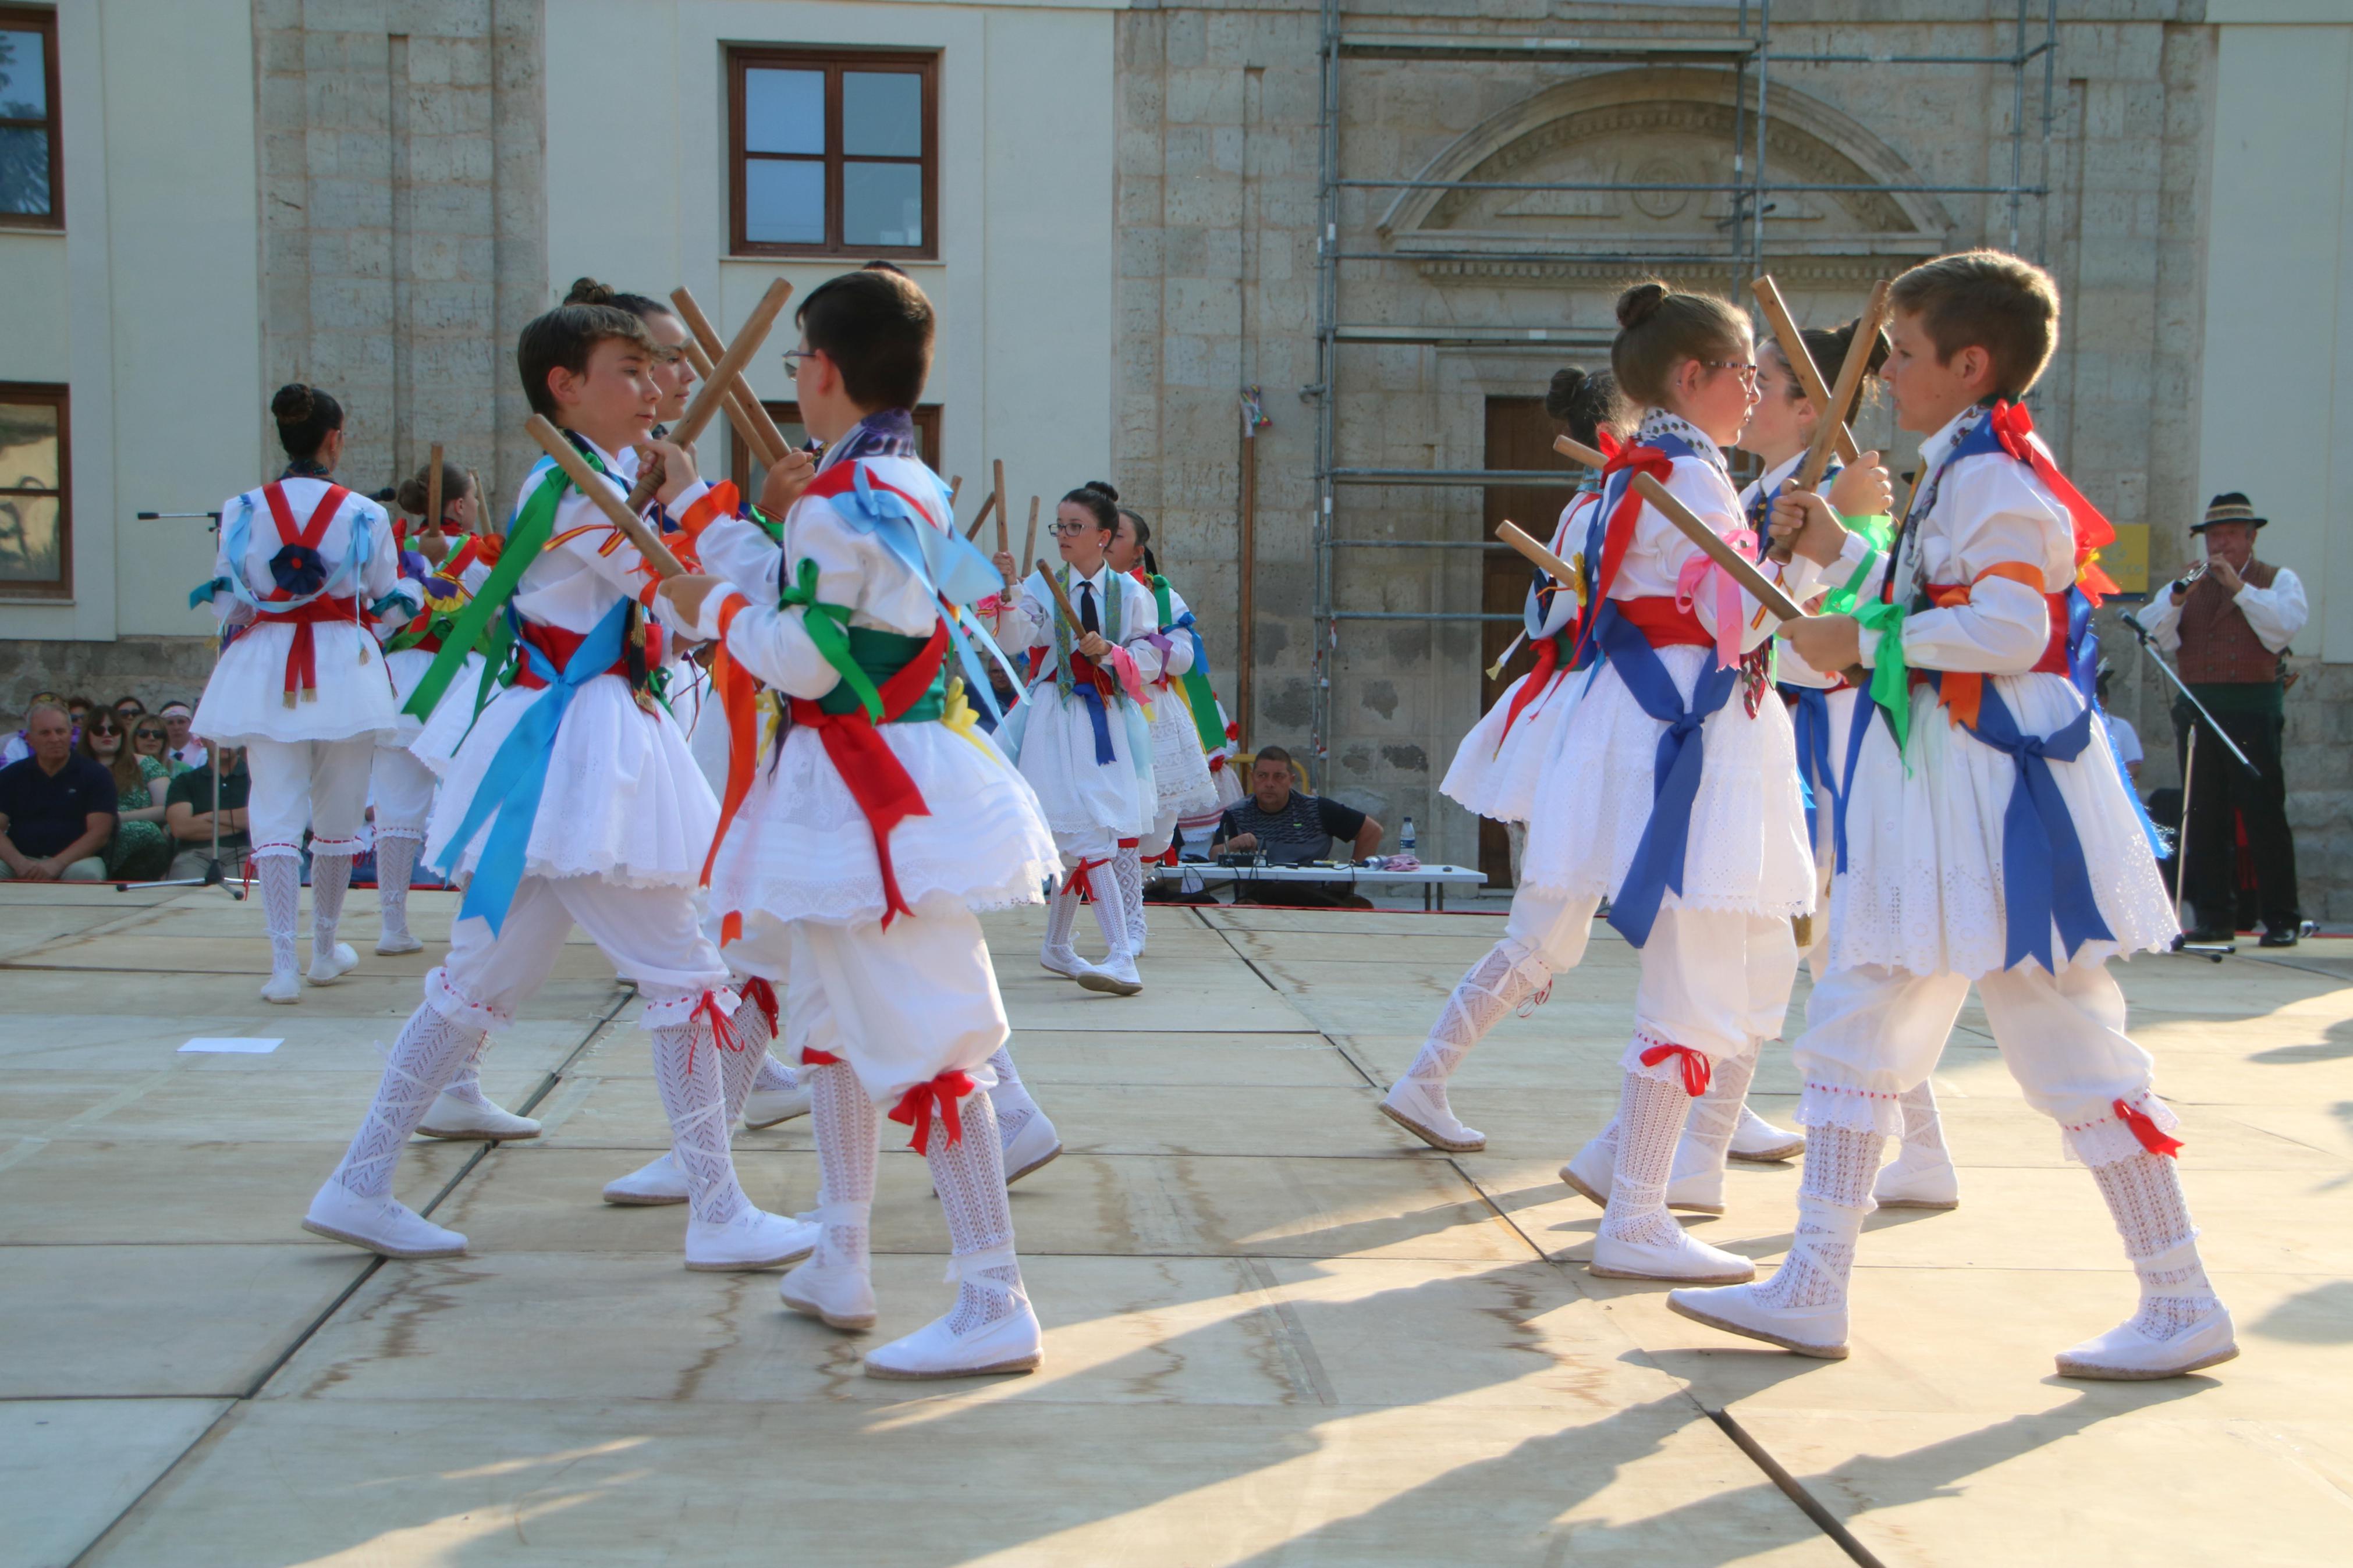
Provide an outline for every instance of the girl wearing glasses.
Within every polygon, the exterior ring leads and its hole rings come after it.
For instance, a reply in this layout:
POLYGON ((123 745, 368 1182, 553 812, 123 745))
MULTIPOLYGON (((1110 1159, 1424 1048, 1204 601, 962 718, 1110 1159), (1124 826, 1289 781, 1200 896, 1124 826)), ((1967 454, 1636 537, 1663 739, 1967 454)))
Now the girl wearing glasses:
POLYGON ((1017 564, 1008 552, 995 557, 1008 585, 994 628, 1003 647, 1029 649, 1030 692, 998 731, 998 740, 1035 789, 1067 870, 1050 908, 1040 964, 1088 989, 1125 995, 1142 989, 1116 867, 1140 880, 1140 845, 1159 810, 1145 693, 1165 669, 1156 605, 1149 589, 1113 567, 1106 552, 1118 531, 1117 492, 1104 481, 1092 481, 1062 498, 1056 510, 1055 537, 1061 562, 1050 586, 1043 563, 1017 584, 1017 564), (1101 965, 1080 959, 1071 942, 1081 895, 1090 893, 1107 949, 1101 965), (1070 616, 1061 611, 1054 587, 1071 605, 1070 616))

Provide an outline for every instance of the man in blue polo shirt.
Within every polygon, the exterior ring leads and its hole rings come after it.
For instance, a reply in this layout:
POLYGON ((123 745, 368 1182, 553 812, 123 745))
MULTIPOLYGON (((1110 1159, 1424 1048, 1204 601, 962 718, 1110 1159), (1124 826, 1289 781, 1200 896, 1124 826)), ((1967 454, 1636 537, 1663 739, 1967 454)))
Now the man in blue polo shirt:
POLYGON ((100 851, 116 831, 118 793, 106 767, 72 751, 72 722, 66 709, 55 703, 36 703, 27 714, 26 735, 32 755, 0 770, 0 879, 34 881, 102 880, 106 875, 100 851))

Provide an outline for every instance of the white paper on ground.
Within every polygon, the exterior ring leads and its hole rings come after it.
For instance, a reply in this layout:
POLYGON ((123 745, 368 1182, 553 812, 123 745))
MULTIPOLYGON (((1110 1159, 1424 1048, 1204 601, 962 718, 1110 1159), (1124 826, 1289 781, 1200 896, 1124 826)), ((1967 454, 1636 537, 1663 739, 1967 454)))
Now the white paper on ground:
POLYGON ((222 1053, 263 1054, 272 1052, 283 1042, 282 1037, 193 1037, 177 1048, 180 1053, 222 1053))

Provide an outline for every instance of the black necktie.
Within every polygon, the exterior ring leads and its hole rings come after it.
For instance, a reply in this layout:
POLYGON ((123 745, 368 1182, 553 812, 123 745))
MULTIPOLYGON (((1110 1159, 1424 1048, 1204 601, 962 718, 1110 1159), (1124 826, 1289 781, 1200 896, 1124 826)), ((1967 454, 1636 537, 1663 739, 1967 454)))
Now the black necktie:
POLYGON ((1081 590, 1080 615, 1082 630, 1088 633, 1100 633, 1100 625, 1092 584, 1082 579, 1080 584, 1081 590))

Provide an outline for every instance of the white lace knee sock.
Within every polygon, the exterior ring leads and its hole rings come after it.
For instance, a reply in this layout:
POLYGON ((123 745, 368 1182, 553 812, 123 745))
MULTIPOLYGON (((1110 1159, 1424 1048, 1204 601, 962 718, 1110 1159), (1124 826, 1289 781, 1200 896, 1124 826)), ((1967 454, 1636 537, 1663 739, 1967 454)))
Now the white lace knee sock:
POLYGON ((729 1121, 723 1079, 724 1071, 708 1021, 699 1016, 688 1023, 663 1026, 651 1031, 653 1062, 659 1092, 673 1131, 674 1158, 688 1184, 691 1214, 695 1220, 722 1224, 735 1218, 749 1205, 733 1169, 729 1151, 729 1121))
POLYGON ((1903 1152, 1920 1156, 1936 1156, 1945 1153, 1940 1118, 1932 1085, 1925 1079, 1920 1085, 1901 1094, 1899 1100, 1904 1115, 1903 1152))
POLYGON ((446 1083, 484 1038, 482 1030, 451 1021, 427 1005, 419 1006, 407 1021, 390 1053, 372 1106, 336 1171, 336 1179, 360 1197, 388 1197, 398 1156, 446 1083))
POLYGON ((1875 1206, 1870 1193, 1877 1173, 1883 1135, 1873 1130, 1839 1126, 1810 1126, 1799 1200, 1799 1217, 1791 1249, 1773 1277, 1757 1289, 1757 1299, 1766 1306, 1822 1310, 1844 1306, 1862 1222, 1875 1206))
POLYGON ((260 889, 274 973, 290 975, 297 972, 296 941, 300 892, 300 862, 292 855, 269 855, 257 859, 256 873, 260 889))
POLYGON ((1469 1053, 1502 1018, 1533 996, 1551 980, 1540 962, 1524 954, 1519 943, 1506 939, 1476 962, 1454 987, 1406 1075, 1440 1106, 1447 1106, 1447 1083, 1469 1053), (1532 968, 1545 974, 1541 982, 1527 971, 1532 968))
POLYGON ((976 1090, 964 1100, 960 1113, 963 1137, 950 1142, 944 1117, 934 1121, 926 1154, 949 1231, 959 1295, 948 1320, 949 1331, 962 1336, 1014 1315, 1026 1295, 1013 1248, 1014 1232, 993 1105, 988 1091, 976 1090))
POLYGON ((1706 1092, 1693 1102, 1684 1136, 1706 1150, 1715 1166, 1723 1166, 1759 1059, 1761 1041, 1755 1042, 1743 1056, 1718 1058, 1712 1062, 1710 1084, 1706 1092))
POLYGON ((727 1122, 731 1133, 743 1113, 744 1104, 768 1057, 767 1048, 775 1035, 765 1009, 747 998, 741 1003, 730 1022, 739 1048, 721 1050, 727 1122))
POLYGON ((763 1050, 752 1085, 755 1090, 768 1092, 792 1089, 797 1086, 799 1079, 794 1069, 786 1066, 771 1054, 763 1050))
POLYGON ((1008 1144, 1038 1112, 1037 1102, 1026 1092, 1008 1046, 1000 1047, 987 1063, 997 1074, 997 1085, 991 1097, 997 1114, 1001 1143, 1008 1144))
POLYGON ((2190 1221, 2174 1160, 2143 1152, 2122 1160, 2094 1167, 2093 1173, 2140 1280, 2141 1301, 2133 1324, 2153 1339, 2169 1338, 2220 1305, 2195 1247, 2199 1231, 2190 1221))
POLYGON ((1133 956, 1133 945, 1130 940, 1124 898, 1115 879, 1104 868, 1097 868, 1092 874, 1095 895, 1091 904, 1106 947, 1104 965, 1113 965, 1133 956))
POLYGON ((1048 901, 1047 928, 1042 950, 1049 954, 1071 951, 1080 898, 1071 880, 1070 874, 1067 870, 1048 901))
POLYGON ((870 1267, 871 1217, 878 1159, 879 1118, 873 1104, 848 1064, 837 1062, 808 1068, 812 1099, 812 1128, 819 1163, 818 1217, 824 1228, 818 1258, 822 1264, 870 1267))
POLYGON ((353 858, 349 854, 334 855, 313 854, 311 872, 313 905, 312 953, 314 963, 322 953, 331 953, 337 942, 337 930, 352 868, 353 858))
POLYGON ((407 933, 407 900, 412 875, 421 847, 421 840, 403 835, 378 835, 375 846, 378 889, 382 928, 386 936, 407 933))
POLYGON ((1693 1099, 1682 1086, 1630 1071, 1626 1074, 1616 1123, 1617 1143, 1610 1193, 1600 1231, 1615 1239, 1653 1245, 1671 1241, 1677 1227, 1665 1208, 1664 1196, 1676 1146, 1693 1099))
POLYGON ((1118 848, 1113 857, 1112 870, 1118 889, 1127 927, 1131 952, 1142 950, 1147 942, 1146 919, 1143 899, 1144 877, 1140 849, 1135 845, 1118 848))
POLYGON ((457 1070, 441 1092, 473 1105, 484 1106, 489 1104, 480 1089, 480 1074, 482 1059, 487 1054, 490 1037, 486 1032, 477 1041, 474 1047, 460 1063, 457 1070))

